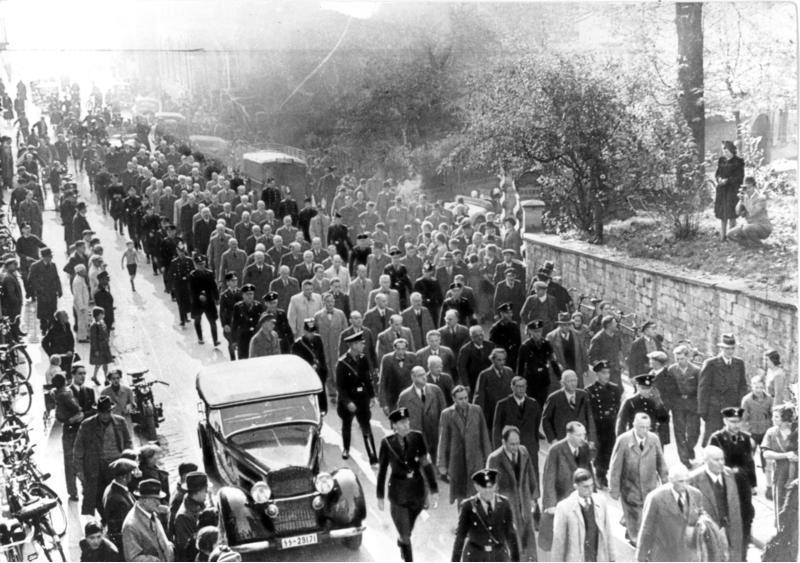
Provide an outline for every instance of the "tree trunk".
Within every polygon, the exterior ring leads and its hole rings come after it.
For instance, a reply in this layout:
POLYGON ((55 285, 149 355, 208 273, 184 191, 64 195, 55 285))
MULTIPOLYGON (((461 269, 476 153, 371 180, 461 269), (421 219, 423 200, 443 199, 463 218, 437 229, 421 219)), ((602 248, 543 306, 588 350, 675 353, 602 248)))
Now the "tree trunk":
POLYGON ((678 59, 679 105, 690 129, 697 147, 697 154, 700 161, 704 160, 705 146, 705 133, 703 49, 702 3, 680 3, 676 3, 676 24, 678 43, 678 59))

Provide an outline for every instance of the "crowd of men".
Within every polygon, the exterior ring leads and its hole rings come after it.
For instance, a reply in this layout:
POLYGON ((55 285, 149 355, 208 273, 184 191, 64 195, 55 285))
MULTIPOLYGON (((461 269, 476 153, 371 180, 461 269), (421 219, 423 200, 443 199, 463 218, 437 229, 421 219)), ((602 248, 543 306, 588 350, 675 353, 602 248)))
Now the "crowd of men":
MULTIPOLYGON (((333 165, 317 167, 306 188, 281 186, 271 179, 262 187, 236 175, 205 167, 200 157, 162 140, 155 148, 107 147, 90 139, 90 182, 100 210, 113 216, 118 233, 131 239, 124 259, 135 292, 136 265, 146 261, 176 304, 180 328, 192 320, 199 344, 204 344, 204 317, 214 346, 219 346, 218 320, 231 360, 290 353, 308 360, 322 379, 321 412, 334 408, 341 421, 342 459, 349 459, 353 418, 358 424, 369 461, 378 466, 380 507, 386 479, 402 559, 412 560, 411 531, 429 496, 438 493, 437 481, 448 483, 449 501, 460 511, 453 560, 536 560, 540 549, 553 561, 605 561, 615 559, 605 490, 622 505, 627 540, 635 547, 637 560, 699 560, 702 550, 718 550, 733 560, 745 560, 752 524, 757 464, 768 476, 768 498, 773 498, 780 541, 792 533, 783 523, 797 517, 797 425, 778 351, 768 351, 769 367, 763 375, 736 356, 736 335, 722 335, 717 354, 695 365, 696 350, 683 343, 666 350, 655 321, 645 322, 626 355, 613 304, 597 300, 588 319, 557 280, 555 263, 533 257, 522 263, 520 227, 512 187, 476 215, 463 203, 429 202, 425 194, 402 194, 393 179, 357 178, 351 169, 339 178, 333 165), (376 447, 369 421, 380 406, 396 432, 376 447), (673 427, 680 464, 669 468, 663 455, 673 427), (633 383, 634 394, 625 393, 624 380, 633 383), (547 452, 540 468, 539 450, 547 452)), ((64 422, 64 452, 70 496, 77 499, 74 475, 83 483, 82 514, 102 517, 103 528, 87 527, 87 536, 104 532, 124 560, 207 557, 214 547, 203 524, 216 522, 206 515, 207 478, 193 466, 183 466, 179 491, 168 503, 183 517, 162 520, 170 481, 158 467, 159 452, 130 452, 129 405, 114 369, 96 405, 92 390, 83 387, 87 366, 74 361, 55 381, 58 420, 64 422)), ((73 278, 81 267, 105 270, 101 245, 86 219, 87 205, 75 190, 61 189, 57 200, 69 258, 64 270, 73 278)), ((68 321, 53 319, 60 290, 32 272, 54 270, 51 253, 20 219, 19 258, 33 260, 25 279, 39 309, 43 332, 71 333, 68 321)), ((14 258, 7 258, 1 279, 3 314, 19 313, 23 300, 14 258)), ((67 353, 66 345, 51 347, 53 353, 67 353)))

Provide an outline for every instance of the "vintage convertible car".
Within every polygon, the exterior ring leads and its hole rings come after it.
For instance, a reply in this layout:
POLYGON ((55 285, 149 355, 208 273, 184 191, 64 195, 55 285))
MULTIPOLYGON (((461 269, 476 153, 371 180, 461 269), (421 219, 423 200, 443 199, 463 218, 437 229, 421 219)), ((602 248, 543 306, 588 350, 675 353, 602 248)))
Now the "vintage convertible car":
POLYGON ((317 395, 322 389, 319 377, 310 365, 297 356, 281 355, 217 364, 203 368, 197 376, 196 385, 203 417, 199 424, 198 431, 206 471, 223 483, 217 495, 221 537, 231 548, 242 553, 289 548, 339 540, 352 550, 360 547, 366 514, 364 494, 357 476, 348 468, 341 468, 330 473, 319 470, 322 452, 320 441, 322 421, 317 395))

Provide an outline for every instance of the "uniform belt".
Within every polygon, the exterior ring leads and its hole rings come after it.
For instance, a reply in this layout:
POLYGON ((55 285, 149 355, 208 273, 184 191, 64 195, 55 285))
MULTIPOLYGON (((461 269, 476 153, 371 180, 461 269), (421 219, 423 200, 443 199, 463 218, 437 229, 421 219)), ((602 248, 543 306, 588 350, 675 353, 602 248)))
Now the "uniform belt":
POLYGON ((397 480, 409 480, 418 477, 417 470, 411 470, 407 472, 396 472, 398 473, 393 472, 390 479, 397 480))
POLYGON ((483 545, 473 541, 469 541, 469 544, 478 549, 485 552, 491 552, 498 548, 493 544, 487 545, 483 545))

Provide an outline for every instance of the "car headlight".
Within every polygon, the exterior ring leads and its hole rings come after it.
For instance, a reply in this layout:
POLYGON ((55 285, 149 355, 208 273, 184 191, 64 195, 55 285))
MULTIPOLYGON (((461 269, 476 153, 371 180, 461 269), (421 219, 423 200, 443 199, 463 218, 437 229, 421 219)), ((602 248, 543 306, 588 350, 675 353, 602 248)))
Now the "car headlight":
POLYGON ((333 490, 334 486, 334 479, 329 473, 321 472, 316 476, 315 481, 315 487, 317 491, 321 494, 328 494, 333 490))
POLYGON ((271 490, 267 483, 262 481, 260 481, 255 483, 251 489, 250 493, 252 498, 255 503, 260 504, 265 504, 270 500, 271 496, 271 490))

